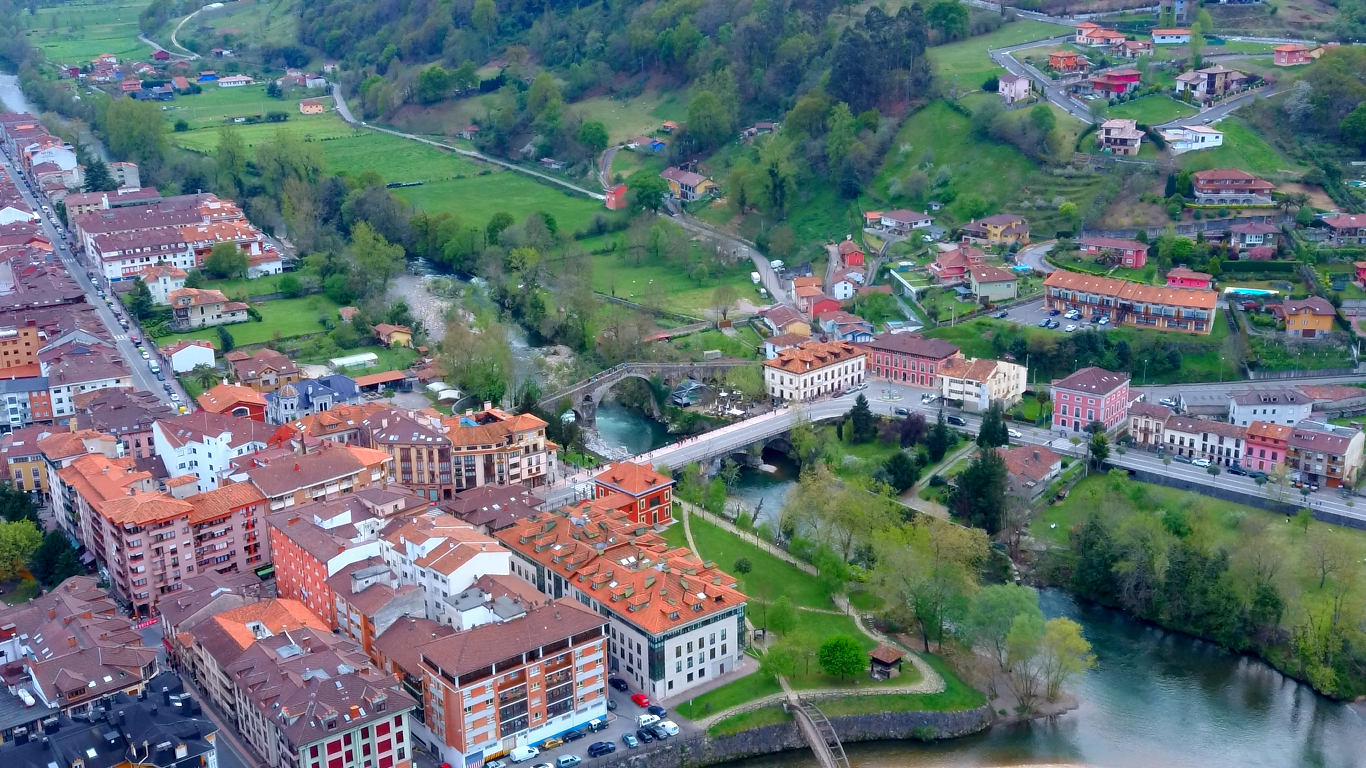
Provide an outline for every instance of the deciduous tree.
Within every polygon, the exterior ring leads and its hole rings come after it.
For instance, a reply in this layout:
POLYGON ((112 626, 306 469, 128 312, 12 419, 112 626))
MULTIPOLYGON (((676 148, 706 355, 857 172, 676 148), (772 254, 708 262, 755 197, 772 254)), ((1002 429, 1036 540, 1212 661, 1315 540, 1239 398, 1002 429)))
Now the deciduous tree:
POLYGON ((867 655, 855 639, 846 635, 836 635, 822 643, 819 651, 818 660, 820 667, 826 674, 834 676, 842 680, 846 677, 856 674, 868 664, 867 655))
POLYGON ((43 536, 38 527, 32 520, 21 520, 14 522, 0 522, 0 580, 10 580, 16 578, 25 567, 43 542, 43 536))

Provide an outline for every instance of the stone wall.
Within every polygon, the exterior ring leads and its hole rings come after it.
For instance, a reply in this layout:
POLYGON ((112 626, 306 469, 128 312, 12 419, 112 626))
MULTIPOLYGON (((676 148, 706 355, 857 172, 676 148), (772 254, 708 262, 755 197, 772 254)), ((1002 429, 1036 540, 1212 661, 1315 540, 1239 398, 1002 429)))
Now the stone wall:
MULTIPOLYGON (((685 739, 672 739, 649 750, 619 750, 609 757, 585 760, 584 768, 698 768, 787 751, 808 749, 795 722, 764 726, 723 737, 698 736, 685 739)), ((985 705, 976 709, 958 712, 899 712, 829 718, 844 744, 866 741, 902 739, 943 739, 971 735, 989 727, 993 718, 993 711, 985 705)))

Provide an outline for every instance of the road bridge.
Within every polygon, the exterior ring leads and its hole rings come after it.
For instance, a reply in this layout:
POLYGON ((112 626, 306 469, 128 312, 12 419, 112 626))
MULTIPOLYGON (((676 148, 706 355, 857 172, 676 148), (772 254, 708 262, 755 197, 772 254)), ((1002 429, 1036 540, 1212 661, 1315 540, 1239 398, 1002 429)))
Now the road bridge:
POLYGON ((603 397, 615 386, 627 378, 636 378, 649 382, 658 379, 672 388, 686 379, 716 382, 725 371, 742 366, 758 364, 755 360, 718 359, 709 361, 676 363, 658 362, 634 362, 621 364, 544 397, 538 403, 541 408, 554 412, 567 403, 581 423, 591 427, 595 422, 596 411, 603 397))

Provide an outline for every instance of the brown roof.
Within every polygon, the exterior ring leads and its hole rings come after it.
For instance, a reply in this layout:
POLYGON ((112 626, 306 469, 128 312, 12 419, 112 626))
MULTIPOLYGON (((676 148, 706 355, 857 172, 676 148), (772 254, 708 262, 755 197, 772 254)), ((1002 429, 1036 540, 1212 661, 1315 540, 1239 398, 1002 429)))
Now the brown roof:
POLYGON ((870 658, 883 664, 888 665, 894 664, 902 660, 905 655, 903 651, 881 643, 879 646, 869 653, 870 658))
POLYGON ((1349 214, 1326 217, 1322 220, 1325 225, 1332 229, 1350 229, 1366 227, 1366 214, 1349 214))
POLYGON ((1237 439, 1245 439, 1247 432, 1247 428, 1226 422, 1203 419, 1196 419, 1174 415, 1168 418, 1165 427, 1168 430, 1197 434, 1206 433, 1237 439))
POLYGON ((454 676, 488 667, 510 657, 606 625, 606 618, 573 600, 562 599, 543 606, 529 610, 524 617, 507 622, 486 624, 427 643, 420 648, 420 656, 428 662, 439 666, 441 670, 454 676))
POLYGON ((1213 276, 1207 273, 1195 271, 1185 267, 1175 267, 1168 272, 1168 279, 1175 277, 1179 279, 1201 279, 1207 281, 1213 280, 1213 276))
POLYGON ((398 620, 373 641, 373 647, 400 669, 420 678, 421 647, 436 640, 455 634, 453 627, 440 624, 430 619, 407 616, 398 620))
POLYGON ((1310 398, 1306 397, 1298 388, 1242 390, 1229 393, 1229 397, 1238 405, 1301 405, 1309 402, 1310 398))
POLYGON ((1336 311, 1329 301, 1319 296, 1310 296, 1304 299, 1288 299, 1283 302, 1284 312, 1288 315, 1305 313, 1330 316, 1335 315, 1336 311))
POLYGON ((1127 374, 1113 372, 1092 366, 1080 370, 1060 380, 1056 380, 1051 384, 1055 388, 1059 388, 1099 395, 1106 395, 1127 382, 1129 378, 1127 374))
POLYGON ((772 345, 779 348, 796 346, 810 340, 810 337, 796 334, 777 334, 764 340, 766 344, 772 345))
POLYGON ((192 443, 203 443, 208 437, 216 438, 229 433, 228 447, 236 448, 252 442, 266 444, 278 427, 253 420, 205 410, 159 420, 156 424, 167 442, 177 448, 192 443))
POLYGON ((1360 433, 1358 430, 1313 422, 1301 422, 1293 427, 1292 433, 1287 442, 1289 446, 1304 450, 1337 454, 1341 455, 1347 452, 1352 441, 1360 433))
MULTIPOLYGON (((230 483, 214 490, 188 497, 185 501, 191 504, 194 510, 190 522, 195 524, 224 517, 238 509, 265 501, 265 496, 251 483, 230 483)), ((193 478, 193 474, 185 476, 193 478)))
POLYGON ((262 407, 266 404, 264 396, 249 387, 229 384, 220 384, 205 392, 199 396, 198 403, 202 409, 216 413, 227 411, 238 405, 256 405, 262 407))
POLYGON ((350 446, 323 449, 312 453, 273 461, 266 465, 249 469, 244 473, 267 497, 275 497, 326 481, 359 473, 367 465, 354 452, 350 446))
POLYGON ((1027 478, 1036 482, 1043 480, 1051 473, 1054 466, 1060 463, 1061 457, 1047 447, 1040 445, 1023 445, 1000 451, 1010 475, 1027 478))
POLYGON ((978 283, 992 283, 1009 282, 1018 280, 1016 275, 1006 270, 989 265, 982 264, 970 266, 969 271, 972 275, 973 279, 978 283))
POLYGON ((142 525, 189 515, 194 510, 188 502, 174 498, 163 493, 135 493, 131 496, 110 500, 103 505, 103 516, 118 525, 142 525))
POLYGON ((1301 385, 1296 388, 1314 400, 1334 401, 1347 400, 1366 397, 1366 389, 1345 385, 1301 385))
POLYGON ((489 484, 457 493, 456 498, 439 505, 442 510, 472 525, 486 527, 491 531, 497 531, 510 526, 520 519, 536 514, 540 500, 533 496, 524 486, 503 486, 489 484))
POLYGON ((670 477, 662 475, 649 465, 623 461, 611 464, 593 478, 596 483, 611 489, 626 493, 638 498, 647 494, 651 491, 672 486, 674 482, 670 477))
POLYGON ((1045 281, 1046 288, 1056 288, 1113 297, 1133 302, 1205 310, 1213 314, 1219 294, 1212 291, 1151 286, 1131 281, 1058 270, 1048 275, 1045 281))
POLYGON ((1290 437, 1291 426, 1258 421, 1253 421, 1247 427, 1245 433, 1248 438, 1256 437, 1271 441, 1285 441, 1290 437))
POLYGON ((1142 250, 1146 251, 1149 246, 1138 241, 1105 237, 1084 237, 1079 241, 1082 245, 1089 246, 1094 246, 1105 249, 1138 250, 1142 250))
POLYGON ((903 333, 884 333, 867 342, 860 342, 859 346, 875 351, 909 355, 922 358, 940 360, 960 354, 960 347, 941 339, 926 338, 917 334, 903 333))
POLYGON ((1165 422, 1173 413, 1171 408, 1157 404, 1149 403, 1145 401, 1135 402, 1129 407, 1129 416, 1144 416, 1165 422))
POLYGON ((803 373, 843 362, 864 354, 851 343, 842 341, 822 342, 812 341, 795 347, 780 350, 777 357, 764 362, 765 366, 792 373, 803 373))

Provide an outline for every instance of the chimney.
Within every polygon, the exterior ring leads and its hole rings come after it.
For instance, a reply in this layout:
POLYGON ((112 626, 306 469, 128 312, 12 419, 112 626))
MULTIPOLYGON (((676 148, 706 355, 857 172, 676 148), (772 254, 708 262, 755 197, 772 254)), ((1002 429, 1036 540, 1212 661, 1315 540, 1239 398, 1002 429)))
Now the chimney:
POLYGON ((1035 450, 1031 453, 1033 454, 1033 459, 1036 461, 1040 460, 1041 456, 1039 452, 1040 451, 1035 450))

